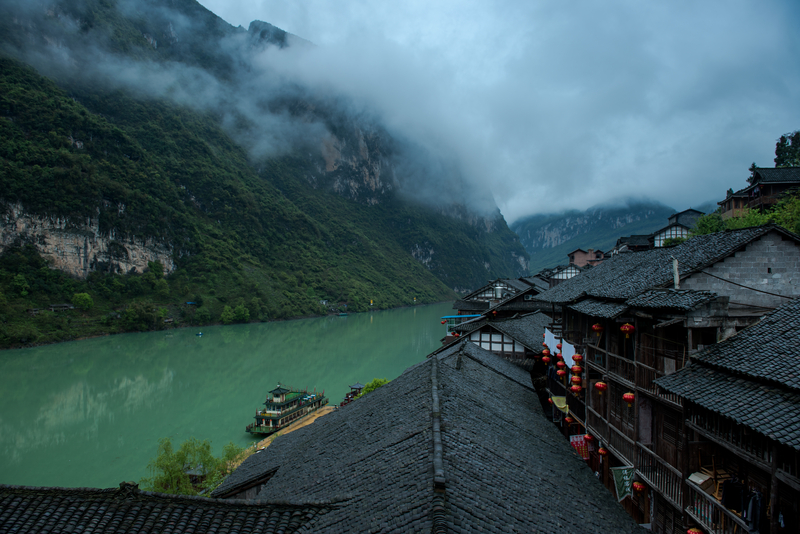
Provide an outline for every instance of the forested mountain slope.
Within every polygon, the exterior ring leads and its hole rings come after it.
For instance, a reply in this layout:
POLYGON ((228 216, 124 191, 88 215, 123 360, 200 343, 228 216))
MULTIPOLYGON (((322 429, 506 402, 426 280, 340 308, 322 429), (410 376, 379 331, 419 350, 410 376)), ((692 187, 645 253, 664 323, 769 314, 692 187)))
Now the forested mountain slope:
POLYGON ((265 23, 252 23, 249 31, 229 26, 192 0, 134 3, 109 0, 87 0, 33 6, 4 2, 10 15, 1 22, 4 56, 0 62, 0 202, 3 210, 0 267, 0 346, 36 343, 96 333, 162 327, 165 319, 180 324, 274 319, 321 313, 347 305, 347 310, 366 311, 371 300, 379 308, 442 300, 497 276, 518 276, 526 272, 528 256, 497 210, 475 210, 457 193, 447 202, 424 202, 405 193, 440 167, 458 173, 408 139, 394 135, 361 106, 356 114, 337 97, 286 81, 256 92, 246 85, 258 50, 314 46, 265 23), (25 311, 71 300, 79 293, 87 293, 95 305, 61 315, 25 311))

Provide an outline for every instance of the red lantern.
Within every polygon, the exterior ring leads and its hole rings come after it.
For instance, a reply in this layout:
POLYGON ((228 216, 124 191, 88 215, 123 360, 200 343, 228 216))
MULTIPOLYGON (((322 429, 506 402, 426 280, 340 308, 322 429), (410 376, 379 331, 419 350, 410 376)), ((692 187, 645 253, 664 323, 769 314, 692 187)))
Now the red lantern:
POLYGON ((567 375, 567 371, 563 369, 560 369, 556 372, 559 377, 562 378, 567 375))
POLYGON ((589 443, 590 443, 595 440, 593 436, 589 434, 585 434, 584 436, 584 440, 589 443))
POLYGON ((550 360, 549 356, 543 356, 542 358, 542 362, 546 364, 549 364, 550 360))
POLYGON ((562 344, 560 343, 559 342, 556 346, 556 348, 560 351, 562 348, 562 344))
POLYGON ((608 385, 604 382, 598 381, 600 382, 596 382, 594 386, 597 391, 598 391, 599 395, 602 395, 604 391, 608 390, 608 385))
POLYGON ((552 398, 548 398, 548 403, 552 405, 553 403, 553 402, 552 398))
POLYGON ((461 335, 457 332, 453 334, 454 337, 458 337, 461 335))
POLYGON ((571 390, 573 394, 577 395, 581 392, 582 388, 580 385, 576 384, 575 384, 570 387, 570 392, 571 390))
POLYGON ((564 420, 567 424, 571 424, 575 423, 575 419, 570 416, 566 416, 564 419, 564 420))
POLYGON ((492 311, 492 312, 495 317, 497 315, 497 311, 495 310, 492 311))
POLYGON ((630 408, 635 399, 635 395, 631 392, 626 392, 628 393, 623 394, 623 400, 628 403, 628 407, 630 408))
POLYGON ((608 455, 609 453, 610 452, 606 449, 602 447, 600 447, 597 452, 598 452, 599 455, 604 457, 608 455))
POLYGON ((557 359, 562 360, 563 360, 563 356, 561 352, 560 352, 556 354, 557 359))
POLYGON ((543 333, 543 338, 547 337, 546 336, 546 333, 543 333))
POLYGON ((565 369, 567 364, 562 361, 558 361, 556 364, 556 365, 558 368, 559 369, 565 369))
POLYGON ((572 373, 576 375, 580 375, 582 371, 582 369, 580 366, 576 365, 575 365, 571 367, 571 369, 572 373))
POLYGON ((642 483, 638 481, 634 481, 632 485, 633 489, 638 492, 644 491, 645 487, 646 486, 642 483))
POLYGON ((628 323, 627 323, 620 327, 620 329, 624 334, 625 332, 626 339, 629 338, 631 333, 635 330, 634 326, 628 323))
POLYGON ((548 343, 544 342, 542 344, 543 347, 547 348, 547 344, 548 343))
POLYGON ((580 384, 581 382, 581 378, 578 376, 573 375, 571 379, 571 382, 574 384, 580 384))
POLYGON ((697 528, 691 528, 687 530, 687 534, 703 534, 703 531, 697 528))
POLYGON ((550 353, 549 349, 544 349, 543 348, 542 353, 545 356, 549 356, 550 354, 550 353))
POLYGON ((600 323, 596 323, 590 328, 597 334, 598 338, 604 329, 604 328, 600 323))
POLYGON ((441 324, 446 324, 446 320, 443 320, 442 319, 441 324))
POLYGON ((579 354, 575 354, 572 359, 574 363, 579 365, 581 364, 583 360, 583 356, 579 354))

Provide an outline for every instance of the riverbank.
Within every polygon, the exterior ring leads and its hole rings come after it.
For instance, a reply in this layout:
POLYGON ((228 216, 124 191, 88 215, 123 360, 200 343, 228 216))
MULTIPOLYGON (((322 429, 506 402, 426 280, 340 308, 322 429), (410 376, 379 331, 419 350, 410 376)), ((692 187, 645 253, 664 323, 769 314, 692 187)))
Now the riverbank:
POLYGON ((321 408, 292 423, 285 428, 269 436, 247 448, 243 452, 229 467, 230 472, 236 469, 245 460, 250 456, 267 448, 273 441, 279 437, 311 424, 321 417, 335 411, 339 407, 330 405, 321 408))

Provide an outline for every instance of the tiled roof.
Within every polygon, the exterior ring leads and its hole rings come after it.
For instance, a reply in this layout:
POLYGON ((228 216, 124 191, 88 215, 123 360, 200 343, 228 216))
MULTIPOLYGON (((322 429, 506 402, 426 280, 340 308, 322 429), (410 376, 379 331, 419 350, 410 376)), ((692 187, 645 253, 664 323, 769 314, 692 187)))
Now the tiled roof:
POLYGON ((717 298, 716 294, 709 291, 687 290, 677 290, 669 288, 663 288, 661 289, 654 289, 646 291, 626 301, 626 304, 631 307, 644 308, 665 308, 685 310, 691 310, 700 305, 717 298))
POLYGON ((696 360, 702 364, 724 369, 756 379, 776 382, 787 388, 800 392, 800 298, 790 301, 764 317, 761 321, 741 331, 728 339, 709 347, 695 356, 696 360))
POLYGON ((529 284, 541 290, 547 290, 549 287, 549 283, 538 276, 531 276, 529 277, 525 277, 522 279, 529 284))
POLYGON ((648 289, 665 285, 672 282, 672 256, 679 260, 679 273, 684 277, 697 269, 706 267, 728 256, 769 232, 778 232, 797 240, 796 236, 774 225, 727 231, 694 237, 674 247, 654 249, 617 255, 595 267, 563 282, 535 298, 547 302, 565 303, 572 302, 583 296, 622 300, 633 297, 648 289))
POLYGON ((505 279, 504 282, 515 289, 519 292, 524 290, 529 289, 530 285, 521 280, 515 279, 505 279))
POLYGON ((537 352, 541 349, 542 335, 552 322, 551 318, 543 313, 539 312, 532 313, 508 319, 490 321, 489 324, 498 331, 508 335, 515 340, 532 350, 537 352))
POLYGON ((744 377, 709 367, 693 363, 677 373, 660 378, 656 382, 659 386, 707 409, 729 418, 783 444, 800 451, 800 394, 787 389, 750 380, 744 377))
POLYGON ((330 509, 329 505, 311 504, 292 505, 282 504, 255 504, 238 500, 224 501, 213 499, 141 492, 132 484, 123 483, 119 489, 65 488, 46 488, 0 485, 0 532, 28 533, 57 532, 93 532, 159 534, 166 532, 231 533, 236 532, 261 533, 294 533, 330 509))
POLYGON ((585 299, 575 304, 568 306, 572 310, 595 317, 606 318, 614 318, 622 314, 628 307, 626 303, 612 302, 605 302, 594 299, 585 299))
POLYGON ((278 469, 256 499, 298 503, 324 501, 334 503, 330 510, 320 515, 301 532, 431 532, 434 528, 454 532, 640 532, 638 527, 544 415, 528 372, 464 340, 440 350, 386 385, 303 428, 281 437, 263 452, 250 457, 214 494, 219 494, 278 469), (593 506, 574 514, 574 502, 592 502, 593 506))
POLYGON ((467 311, 483 311, 489 308, 489 302, 485 301, 459 300, 456 300, 453 305, 453 309, 467 311))
POLYGON ((767 183, 778 182, 800 182, 800 167, 788 167, 784 168, 758 168, 755 170, 758 179, 758 183, 769 182, 767 183))
POLYGON ((761 433, 800 449, 800 299, 795 299, 780 307, 758 322, 724 341, 709 347, 692 357, 692 364, 685 369, 655 381, 658 385, 716 412, 747 425, 761 433))

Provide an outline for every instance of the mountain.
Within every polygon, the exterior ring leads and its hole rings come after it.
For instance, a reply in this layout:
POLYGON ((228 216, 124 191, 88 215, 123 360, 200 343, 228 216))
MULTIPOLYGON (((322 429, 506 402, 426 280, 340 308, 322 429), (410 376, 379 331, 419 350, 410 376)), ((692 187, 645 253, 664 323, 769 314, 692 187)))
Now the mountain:
POLYGON ((0 211, 0 346, 38 343, 110 332, 159 328, 165 321, 180 324, 279 319, 346 309, 354 311, 444 300, 496 277, 526 274, 528 255, 495 206, 473 200, 492 196, 463 183, 456 163, 430 150, 424 143, 387 128, 377 114, 351 97, 305 83, 261 64, 262 58, 315 46, 264 22, 253 22, 248 30, 232 27, 192 0, 85 0, 44 5, 5 1, 0 28, 0 211), (94 304, 71 316, 30 311, 73 299, 85 292, 94 304))
POLYGON ((669 216, 675 213, 674 209, 656 202, 644 200, 625 200, 617 205, 609 204, 595 206, 584 211, 571 210, 553 214, 536 215, 518 220, 511 225, 511 229, 516 232, 526 250, 531 256, 530 269, 533 274, 542 269, 567 263, 567 254, 577 248, 607 251, 614 246, 618 238, 623 236, 649 234, 667 225, 669 216))

